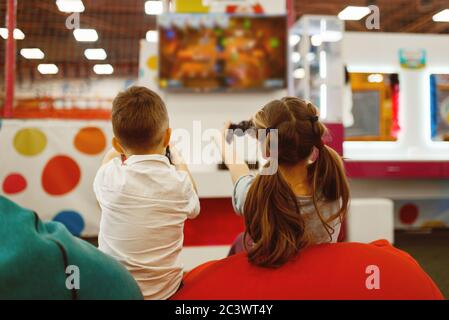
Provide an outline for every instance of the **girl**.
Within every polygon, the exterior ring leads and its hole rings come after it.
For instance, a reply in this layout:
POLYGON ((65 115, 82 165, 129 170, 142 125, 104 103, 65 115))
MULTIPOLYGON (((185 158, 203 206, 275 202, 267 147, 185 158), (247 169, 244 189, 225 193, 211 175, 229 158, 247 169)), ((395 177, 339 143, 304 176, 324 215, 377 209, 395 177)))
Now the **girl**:
MULTIPOLYGON (((348 210, 349 188, 341 159, 335 151, 323 143, 323 136, 327 133, 327 129, 319 120, 316 107, 310 103, 296 97, 286 97, 280 100, 274 100, 266 105, 254 115, 252 119, 255 129, 277 129, 278 141, 278 169, 273 175, 251 175, 247 164, 235 164, 223 153, 224 160, 228 167, 234 183, 233 204, 237 213, 244 216, 246 227, 244 246, 248 253, 249 261, 256 265, 267 267, 279 267, 297 255, 301 249, 309 245, 337 241, 342 220, 348 210)), ((270 143, 270 133, 268 133, 262 147, 267 151, 270 143)))

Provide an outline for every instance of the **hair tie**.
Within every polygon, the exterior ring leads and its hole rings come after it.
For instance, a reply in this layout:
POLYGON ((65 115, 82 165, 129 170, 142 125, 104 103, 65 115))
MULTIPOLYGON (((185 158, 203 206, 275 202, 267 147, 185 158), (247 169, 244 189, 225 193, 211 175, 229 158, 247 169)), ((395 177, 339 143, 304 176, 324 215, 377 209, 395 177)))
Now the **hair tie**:
MULTIPOLYGON (((315 124, 319 119, 320 118, 316 115, 312 115, 314 116, 310 116, 308 120, 311 122, 312 130, 313 134, 316 135, 318 134, 315 129, 315 124)), ((320 138, 321 140, 321 137, 320 138)))
POLYGON ((266 135, 267 137, 270 132, 270 130, 275 130, 275 128, 273 128, 269 127, 265 129, 266 131, 266 135))
POLYGON ((313 123, 316 122, 319 120, 319 117, 316 115, 312 116, 308 119, 313 123))

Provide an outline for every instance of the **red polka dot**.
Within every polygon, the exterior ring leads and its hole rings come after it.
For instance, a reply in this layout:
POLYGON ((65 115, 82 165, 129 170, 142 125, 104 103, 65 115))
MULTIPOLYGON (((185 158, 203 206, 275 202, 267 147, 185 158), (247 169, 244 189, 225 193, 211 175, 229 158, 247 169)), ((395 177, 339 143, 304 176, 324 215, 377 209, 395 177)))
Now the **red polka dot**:
POLYGON ((400 220, 403 224, 407 224, 409 225, 413 224, 416 220, 419 214, 419 210, 417 206, 413 204, 405 204, 400 208, 399 215, 400 220))
POLYGON ((9 175, 8 175, 3 182, 3 190, 5 194, 15 194, 20 192, 26 189, 27 185, 27 181, 26 180, 21 174, 17 173, 13 173, 9 175))
POLYGON ((54 157, 46 164, 42 174, 42 184, 43 188, 48 194, 53 195, 63 195, 73 190, 79 183, 81 174, 80 169, 78 165, 74 160, 67 156, 60 155, 54 157))

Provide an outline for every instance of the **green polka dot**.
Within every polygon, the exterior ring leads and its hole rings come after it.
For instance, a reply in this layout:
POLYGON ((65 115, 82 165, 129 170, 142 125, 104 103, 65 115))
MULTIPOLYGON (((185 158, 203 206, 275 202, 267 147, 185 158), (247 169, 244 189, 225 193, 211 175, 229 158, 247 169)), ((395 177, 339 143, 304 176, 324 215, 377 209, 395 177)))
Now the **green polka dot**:
POLYGON ((277 38, 276 38, 272 37, 274 38, 270 38, 270 46, 271 48, 275 48, 279 47, 280 43, 279 39, 277 38))
POLYGON ((47 139, 45 135, 41 130, 34 128, 26 128, 18 131, 14 138, 13 144, 16 151, 20 154, 26 156, 34 156, 42 152, 45 148, 47 144, 47 139))
POLYGON ((245 19, 244 24, 245 25, 243 25, 246 30, 250 29, 251 27, 251 21, 249 19, 245 19))

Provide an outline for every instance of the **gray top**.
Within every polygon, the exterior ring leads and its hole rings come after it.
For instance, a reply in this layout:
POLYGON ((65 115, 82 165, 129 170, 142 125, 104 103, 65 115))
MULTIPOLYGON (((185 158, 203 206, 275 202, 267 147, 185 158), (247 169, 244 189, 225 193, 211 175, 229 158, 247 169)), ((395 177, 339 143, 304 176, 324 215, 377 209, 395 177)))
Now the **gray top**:
MULTIPOLYGON (((333 242, 337 242, 340 231, 341 224, 339 219, 334 220, 330 224, 334 229, 331 240, 316 211, 311 196, 298 196, 297 198, 301 213, 305 219, 306 229, 309 233, 311 237, 311 241, 315 244, 333 242)), ((232 198, 232 202, 235 212, 240 215, 243 215, 243 209, 248 191, 255 178, 253 175, 247 175, 239 178, 235 184, 232 198)), ((318 203, 322 217, 326 219, 337 212, 339 208, 339 204, 338 201, 334 202, 321 202, 318 203)))

